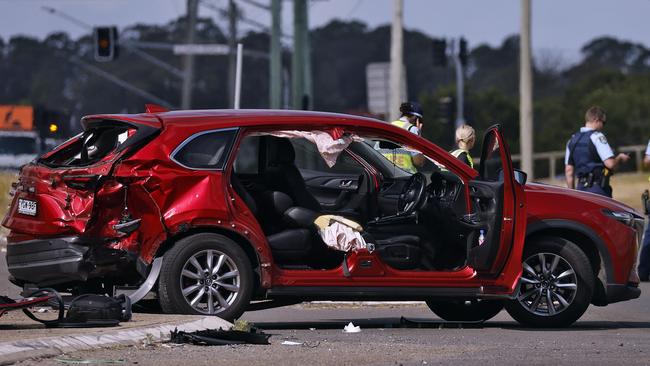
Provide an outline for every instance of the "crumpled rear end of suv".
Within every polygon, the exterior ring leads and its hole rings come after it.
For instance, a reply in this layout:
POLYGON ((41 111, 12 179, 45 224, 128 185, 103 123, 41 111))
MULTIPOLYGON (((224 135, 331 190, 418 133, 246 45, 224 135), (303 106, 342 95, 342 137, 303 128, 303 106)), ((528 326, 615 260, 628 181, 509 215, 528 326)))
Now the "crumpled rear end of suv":
POLYGON ((154 230, 163 230, 159 215, 155 218, 155 205, 143 187, 147 180, 128 175, 115 176, 115 168, 123 161, 136 153, 156 136, 162 126, 155 116, 143 116, 137 122, 105 118, 98 116, 83 119, 84 131, 22 168, 17 182, 12 185, 13 200, 2 224, 11 230, 7 238, 7 262, 12 282, 21 286, 28 284, 65 288, 92 278, 104 276, 118 280, 139 275, 135 271, 142 235, 137 229, 154 213, 154 230))

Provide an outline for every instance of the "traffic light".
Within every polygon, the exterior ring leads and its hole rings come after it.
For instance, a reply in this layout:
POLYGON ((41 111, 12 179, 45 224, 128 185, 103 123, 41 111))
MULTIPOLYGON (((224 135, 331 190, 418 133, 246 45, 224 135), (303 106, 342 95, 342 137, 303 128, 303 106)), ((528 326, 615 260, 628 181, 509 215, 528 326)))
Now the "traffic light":
POLYGON ((454 119, 455 105, 455 101, 453 97, 449 96, 444 96, 446 97, 441 97, 438 101, 438 114, 437 112, 438 121, 443 124, 450 124, 454 119))
POLYGON ((99 62, 107 62, 116 59, 118 55, 118 35, 116 27, 94 27, 95 60, 99 62))
POLYGON ((433 60, 434 66, 438 66, 445 67, 447 66, 447 56, 446 52, 447 44, 445 39, 433 39, 432 42, 433 56, 433 60))
POLYGON ((463 66, 467 66, 468 54, 467 46, 467 42, 465 38, 461 37, 459 43, 459 51, 458 56, 460 61, 463 66))

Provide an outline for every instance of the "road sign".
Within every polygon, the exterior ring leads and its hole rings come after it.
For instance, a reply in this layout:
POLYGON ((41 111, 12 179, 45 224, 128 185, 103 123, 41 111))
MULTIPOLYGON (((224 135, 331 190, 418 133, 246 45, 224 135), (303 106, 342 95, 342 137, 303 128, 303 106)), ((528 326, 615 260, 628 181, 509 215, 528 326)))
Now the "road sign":
MULTIPOLYGON (((368 110, 375 115, 383 115, 386 119, 390 114, 389 108, 390 102, 389 77, 390 63, 385 62, 379 63, 371 63, 366 66, 367 96, 368 110)), ((400 101, 407 101, 406 82, 406 72, 404 67, 400 85, 400 101)))
POLYGON ((229 46, 224 44, 173 44, 173 53, 176 55, 225 55, 229 54, 230 50, 229 46))

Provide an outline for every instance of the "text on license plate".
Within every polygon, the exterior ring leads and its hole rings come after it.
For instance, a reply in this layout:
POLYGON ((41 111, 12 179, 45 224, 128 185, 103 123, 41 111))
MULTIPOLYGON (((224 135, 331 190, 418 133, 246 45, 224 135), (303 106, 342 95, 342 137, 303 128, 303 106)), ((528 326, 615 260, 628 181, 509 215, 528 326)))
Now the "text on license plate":
POLYGON ((19 199, 18 202, 18 213, 26 215, 35 216, 36 216, 37 210, 37 202, 35 201, 23 199, 19 199))

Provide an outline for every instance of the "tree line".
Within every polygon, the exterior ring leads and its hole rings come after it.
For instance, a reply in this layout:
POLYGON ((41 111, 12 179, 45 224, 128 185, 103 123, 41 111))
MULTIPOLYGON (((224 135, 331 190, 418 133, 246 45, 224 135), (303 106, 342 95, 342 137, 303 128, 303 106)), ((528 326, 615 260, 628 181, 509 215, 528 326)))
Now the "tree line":
MULTIPOLYGON (((602 105, 608 112, 607 134, 614 146, 645 143, 650 136, 650 50, 643 45, 603 36, 582 46, 582 60, 566 68, 552 55, 536 62, 534 73, 534 138, 536 151, 561 150, 571 134, 582 125, 584 111, 592 104, 602 105)), ((100 64, 93 62, 93 41, 91 33, 74 40, 65 33, 51 33, 42 40, 20 35, 0 42, 0 104, 30 104, 60 110, 75 120, 86 114, 111 112, 124 113, 142 112, 145 100, 88 72, 69 60, 76 57, 176 105, 180 104, 181 79, 141 59, 122 46, 118 60, 100 64)), ((314 98, 313 109, 334 112, 363 113, 367 110, 365 69, 368 63, 389 61, 390 26, 371 28, 361 22, 335 20, 310 32, 314 98)), ((480 132, 495 122, 504 126, 513 153, 518 152, 518 77, 519 43, 517 35, 507 37, 498 47, 482 44, 471 48, 466 78, 466 120, 480 132)), ((421 101, 425 112, 425 137, 451 149, 450 126, 439 122, 440 110, 438 100, 442 97, 455 95, 454 69, 433 67, 432 37, 416 30, 406 30, 404 34, 405 61, 409 99, 421 101)), ((228 108, 228 59, 224 56, 198 56, 195 60, 195 80, 193 92, 193 108, 228 108)), ((245 108, 267 108, 269 103, 268 58, 245 56, 241 106, 245 108)), ((164 24, 137 24, 121 29, 121 39, 134 41, 184 43, 186 18, 181 17, 164 24)), ((197 43, 227 43, 225 29, 209 18, 201 18, 197 23, 197 43)), ((267 33, 249 32, 239 38, 245 49, 268 53, 269 37, 267 33)), ((152 55, 178 68, 182 68, 182 58, 166 50, 146 50, 152 55)), ((290 50, 287 46, 282 54, 285 69, 290 70, 290 50)))

